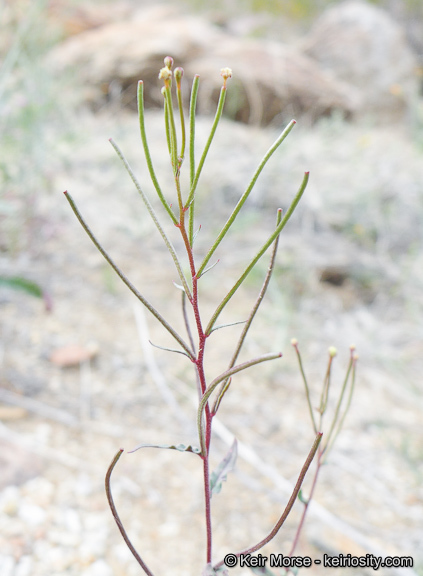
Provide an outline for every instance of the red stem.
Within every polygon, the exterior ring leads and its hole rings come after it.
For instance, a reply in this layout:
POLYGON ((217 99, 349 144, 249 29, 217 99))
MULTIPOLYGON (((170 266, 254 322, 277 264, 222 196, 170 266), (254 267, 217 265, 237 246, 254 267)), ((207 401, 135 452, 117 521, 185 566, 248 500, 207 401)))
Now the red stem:
MULTIPOLYGON (((206 341, 207 338, 204 332, 202 325, 198 301, 198 280, 195 265, 193 252, 185 226, 185 211, 183 207, 180 211, 180 219, 178 227, 182 236, 189 261, 190 271, 192 279, 192 298, 190 302, 192 306, 197 328, 199 344, 197 357, 194 361, 197 370, 200 383, 201 394, 205 393, 207 387, 204 369, 204 357, 206 341)), ((205 438, 206 454, 203 455, 203 468, 206 524, 207 542, 207 564, 212 563, 212 533, 211 510, 210 476, 209 463, 209 451, 211 439, 212 421, 212 416, 208 403, 205 408, 205 438)))
POLYGON ((307 501, 304 505, 304 507, 300 522, 298 526, 294 540, 290 551, 288 556, 292 557, 298 544, 299 538, 303 528, 309 505, 313 497, 314 491, 316 487, 319 473, 321 466, 321 459, 323 455, 324 449, 319 448, 317 457, 317 461, 316 470, 313 479, 309 495, 307 501))

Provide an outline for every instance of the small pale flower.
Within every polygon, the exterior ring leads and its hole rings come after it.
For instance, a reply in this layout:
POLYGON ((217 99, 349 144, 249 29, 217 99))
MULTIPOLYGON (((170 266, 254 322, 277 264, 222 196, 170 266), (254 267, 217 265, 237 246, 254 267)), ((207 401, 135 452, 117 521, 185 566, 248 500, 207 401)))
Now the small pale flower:
POLYGON ((164 67, 160 70, 158 78, 161 79, 163 79, 165 82, 170 80, 172 76, 172 72, 168 67, 164 67))
POLYGON ((227 67, 226 68, 222 68, 220 73, 223 78, 224 82, 223 81, 223 86, 226 87, 226 83, 228 79, 232 77, 232 69, 231 69, 227 67))
POLYGON ((222 68, 220 72, 221 75, 224 79, 225 80, 232 77, 232 69, 228 67, 224 67, 226 68, 222 68))

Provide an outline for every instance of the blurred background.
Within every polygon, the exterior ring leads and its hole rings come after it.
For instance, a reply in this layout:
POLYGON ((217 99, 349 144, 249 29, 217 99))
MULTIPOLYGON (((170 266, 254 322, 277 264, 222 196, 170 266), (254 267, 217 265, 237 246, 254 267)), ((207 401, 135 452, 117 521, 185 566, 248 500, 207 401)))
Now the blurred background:
MULTIPOLYGON (((314 403, 318 402, 329 346, 337 346, 331 410, 348 364, 350 344, 355 344, 360 360, 353 404, 319 484, 297 552, 317 559, 329 554, 413 556, 414 569, 380 569, 380 574, 423 575, 422 311, 423 307, 423 5, 420 0, 340 1, 282 0, 162 1, 0 0, 0 576, 135 576, 141 571, 122 541, 106 503, 103 477, 116 451, 144 443, 196 443, 195 377, 187 359, 150 347, 148 340, 163 346, 171 344, 160 326, 144 313, 88 240, 62 194, 68 189, 98 238, 143 294, 185 334, 173 263, 108 139, 113 136, 123 150, 164 222, 142 153, 136 109, 136 81, 144 79, 147 131, 156 171, 169 199, 173 191, 163 123, 161 88, 157 75, 167 54, 185 70, 183 91, 187 104, 193 75, 200 74, 196 147, 198 158, 209 132, 221 83, 220 68, 232 67, 224 115, 199 183, 197 208, 198 262, 222 226, 268 148, 293 117, 297 126, 269 162, 218 254, 219 264, 202 279, 203 317, 211 313, 274 227, 277 207, 287 208, 307 169, 311 180, 299 207, 282 235, 274 277, 251 332, 242 360, 282 349, 284 358, 236 376, 219 412, 212 458, 216 466, 235 435, 243 446, 236 469, 213 502, 216 561, 261 539, 279 519, 314 437, 291 337, 298 339, 314 403)), ((194 455, 147 449, 122 457, 112 477, 115 500, 130 537, 155 574, 200 574, 205 560, 201 468, 194 455)), ((258 293, 269 262, 265 256, 222 316, 226 322, 244 321, 258 293)), ((212 379, 227 366, 240 326, 219 330, 209 341, 207 375, 212 379)), ((302 510, 298 502, 284 528, 262 554, 288 553, 302 510)), ((173 226, 167 226, 178 252, 183 253, 173 226)), ((334 576, 353 573, 346 569, 331 569, 334 576)), ((233 575, 252 572, 234 568, 233 575)))

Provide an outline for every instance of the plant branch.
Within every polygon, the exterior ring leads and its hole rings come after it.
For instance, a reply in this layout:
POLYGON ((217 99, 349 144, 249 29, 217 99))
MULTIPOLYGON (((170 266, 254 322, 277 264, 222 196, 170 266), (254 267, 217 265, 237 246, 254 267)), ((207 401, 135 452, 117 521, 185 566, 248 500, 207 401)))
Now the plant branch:
POLYGON ((137 93, 138 101, 138 107, 140 131, 145 157, 150 176, 159 198, 175 225, 177 223, 177 219, 170 207, 164 196, 156 176, 153 165, 147 139, 145 127, 144 101, 143 90, 143 82, 139 80, 137 93))
POLYGON ((146 207, 153 221, 161 235, 172 258, 179 275, 180 279, 189 298, 191 297, 191 293, 182 270, 182 268, 173 245, 162 227, 148 198, 143 191, 132 169, 118 146, 111 138, 110 142, 124 165, 130 176, 146 207))
MULTIPOLYGON (((195 117, 197 98, 199 86, 199 76, 195 75, 194 77, 191 94, 189 116, 190 120, 189 131, 190 134, 189 147, 190 182, 190 190, 194 184, 195 174, 195 117)), ((195 200, 193 199, 189 208, 189 236, 190 244, 192 247, 194 240, 194 206, 195 200)))
MULTIPOLYGON (((302 468, 291 496, 282 514, 275 526, 265 538, 255 545, 239 552, 235 553, 237 557, 255 552, 260 549, 275 537, 287 518, 294 504, 299 492, 305 476, 318 449, 323 434, 319 432, 316 437, 312 447, 302 468)), ((222 560, 214 566, 215 570, 224 564, 224 560, 222 560)))
MULTIPOLYGON (((228 368, 229 369, 233 367, 238 357, 250 327, 267 290, 273 272, 279 241, 279 236, 277 236, 275 240, 269 265, 262 287, 256 301, 244 326, 239 339, 228 368)), ((212 409, 214 415, 217 411, 222 398, 229 386, 226 379, 222 384, 221 389, 212 409)), ((282 215, 282 210, 279 208, 277 215, 277 220, 276 225, 279 225, 282 215)), ((212 331, 217 330, 216 326, 212 331)))
POLYGON ((226 380, 236 373, 263 362, 273 360, 282 357, 282 353, 271 354, 267 354, 262 356, 238 365, 224 372, 210 383, 203 395, 200 402, 197 414, 197 423, 202 452, 203 457, 207 453, 204 439, 203 422, 202 424, 203 416, 203 412, 208 403, 209 398, 216 388, 222 381, 226 380))
POLYGON ((328 454, 334 443, 341 429, 350 406, 355 385, 356 363, 358 358, 354 353, 354 349, 352 347, 350 361, 344 381, 341 393, 329 433, 326 442, 324 450, 326 459, 328 454), (336 430, 334 431, 338 418, 341 405, 346 389, 350 374, 351 374, 351 383, 347 402, 343 413, 339 420, 336 430))
POLYGON ((273 233, 268 239, 244 271, 238 280, 216 309, 206 329, 205 334, 209 335, 216 321, 223 309, 238 289, 258 261, 264 254, 280 233, 290 218, 302 196, 308 183, 309 176, 309 172, 306 172, 300 187, 289 208, 285 215, 273 233))
POLYGON ((308 406, 310 415, 312 422, 314 433, 317 433, 317 427, 315 419, 311 402, 310 392, 307 380, 303 366, 302 360, 298 345, 298 342, 294 337, 291 342, 291 343, 294 348, 296 352, 300 370, 305 388, 307 401, 308 406))
POLYGON ((199 277, 218 246, 228 231, 253 189, 258 178, 268 161, 290 132, 296 123, 296 121, 292 120, 279 137, 267 152, 263 158, 252 178, 246 190, 241 197, 229 218, 219 234, 217 238, 205 257, 201 265, 198 270, 199 277))
POLYGON ((64 193, 72 209, 83 228, 95 246, 125 284, 139 300, 174 338, 178 342, 188 355, 191 360, 194 360, 192 353, 189 347, 179 335, 168 323, 154 307, 147 301, 116 264, 104 249, 92 232, 88 225, 83 218, 70 194, 66 190, 64 193))
POLYGON ((207 141, 202 155, 197 169, 195 175, 186 204, 186 207, 190 206, 191 202, 193 201, 199 178, 207 155, 211 144, 215 134, 217 127, 222 115, 226 94, 226 86, 223 86, 221 89, 215 117, 209 137, 207 141))
POLYGON ((151 571, 142 559, 131 542, 120 519, 115 506, 112 495, 110 485, 111 474, 123 451, 121 448, 116 454, 107 471, 105 481, 105 488, 108 501, 111 511, 120 532, 125 542, 135 558, 144 571, 149 576, 154 576, 151 571))

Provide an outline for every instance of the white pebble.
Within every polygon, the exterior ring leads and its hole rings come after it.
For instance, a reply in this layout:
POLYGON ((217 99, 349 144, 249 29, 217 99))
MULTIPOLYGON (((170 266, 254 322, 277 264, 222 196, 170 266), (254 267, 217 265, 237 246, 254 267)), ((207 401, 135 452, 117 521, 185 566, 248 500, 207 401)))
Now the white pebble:
POLYGON ((0 556, 0 574, 3 576, 13 576, 14 572, 15 565, 15 561, 13 557, 9 556, 0 556))
POLYGON ((111 569, 105 561, 100 559, 94 562, 86 569, 81 573, 81 576, 113 576, 111 569))

